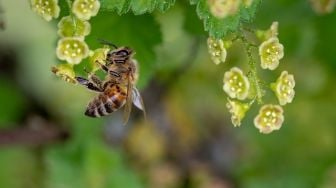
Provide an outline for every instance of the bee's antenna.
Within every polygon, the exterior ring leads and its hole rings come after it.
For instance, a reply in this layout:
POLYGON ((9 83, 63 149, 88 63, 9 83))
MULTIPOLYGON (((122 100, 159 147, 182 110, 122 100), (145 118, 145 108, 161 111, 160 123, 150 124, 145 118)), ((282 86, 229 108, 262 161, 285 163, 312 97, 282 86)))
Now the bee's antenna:
POLYGON ((100 38, 96 39, 102 44, 111 46, 116 49, 118 48, 116 45, 109 41, 102 39, 98 39, 100 38))

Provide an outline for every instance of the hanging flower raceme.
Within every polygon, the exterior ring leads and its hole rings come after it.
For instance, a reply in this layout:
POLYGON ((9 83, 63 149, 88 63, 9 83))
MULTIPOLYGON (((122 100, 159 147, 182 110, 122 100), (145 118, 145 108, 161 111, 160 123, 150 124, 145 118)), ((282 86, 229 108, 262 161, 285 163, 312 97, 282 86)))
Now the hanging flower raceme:
POLYGON ((80 19, 84 20, 88 20, 92 17, 97 15, 98 12, 100 7, 100 3, 99 0, 75 0, 72 7, 72 12, 80 19))
POLYGON ((278 105, 267 104, 267 105, 262 106, 260 110, 258 115, 255 117, 254 122, 255 127, 259 129, 260 132, 266 134, 270 133, 275 130, 279 130, 281 127, 284 120, 283 111, 283 109, 278 105))
POLYGON ((235 128, 236 127, 241 125, 241 121, 245 116, 245 115, 248 110, 250 106, 249 104, 243 103, 242 103, 238 101, 227 99, 228 100, 227 105, 226 103, 228 109, 231 114, 231 121, 235 128))
POLYGON ((74 36, 78 37, 82 37, 86 36, 90 33, 91 29, 90 23, 87 21, 78 19, 77 17, 73 16, 66 16, 62 18, 58 24, 58 32, 59 36, 64 37, 74 37, 74 36))
POLYGON ((225 72, 223 82, 224 82, 223 89, 231 98, 236 98, 240 100, 243 100, 247 98, 250 88, 250 83, 248 79, 239 68, 235 67, 234 67, 230 69, 230 71, 225 72))
POLYGON ((236 14, 238 12, 240 4, 240 0, 208 0, 208 4, 212 15, 218 18, 224 18, 228 16, 236 14))
POLYGON ((56 52, 57 57, 61 60, 64 60, 71 64, 78 64, 80 63, 82 59, 86 58, 89 54, 89 49, 87 45, 82 38, 71 37, 67 37, 59 40, 57 45, 56 52))
POLYGON ((227 54, 227 53, 226 49, 224 45, 224 41, 220 39, 217 40, 210 37, 209 37, 207 41, 208 46, 208 50, 212 61, 216 64, 218 64, 222 62, 225 62, 227 54))
POLYGON ((279 101, 279 104, 282 105, 286 105, 287 103, 291 103, 295 95, 294 86, 295 88, 295 83, 294 76, 290 74, 289 75, 287 71, 283 71, 280 76, 275 83, 272 83, 271 86, 272 89, 275 93, 279 101))
POLYGON ((49 21, 53 18, 57 18, 58 17, 60 12, 60 8, 58 5, 58 0, 31 0, 31 6, 33 11, 34 11, 43 18, 47 21, 49 21))

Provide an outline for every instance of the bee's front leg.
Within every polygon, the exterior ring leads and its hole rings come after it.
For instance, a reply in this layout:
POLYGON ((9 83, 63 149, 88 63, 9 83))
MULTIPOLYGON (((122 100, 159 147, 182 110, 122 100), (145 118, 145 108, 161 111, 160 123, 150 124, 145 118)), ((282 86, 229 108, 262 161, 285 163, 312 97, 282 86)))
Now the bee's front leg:
POLYGON ((95 83, 91 81, 86 79, 87 78, 79 77, 75 77, 75 78, 78 82, 79 84, 83 85, 89 89, 97 92, 103 92, 103 89, 95 83))
POLYGON ((95 63, 100 66, 100 67, 103 71, 108 72, 108 67, 105 65, 101 63, 97 60, 96 59, 95 63))

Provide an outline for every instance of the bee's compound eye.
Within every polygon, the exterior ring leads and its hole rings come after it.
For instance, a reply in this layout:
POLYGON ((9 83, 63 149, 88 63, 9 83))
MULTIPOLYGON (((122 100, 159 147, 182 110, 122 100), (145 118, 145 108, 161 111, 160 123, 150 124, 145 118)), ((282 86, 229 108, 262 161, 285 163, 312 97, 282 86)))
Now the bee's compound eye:
POLYGON ((124 50, 119 50, 121 51, 116 52, 116 55, 121 56, 128 56, 129 55, 128 51, 124 50))

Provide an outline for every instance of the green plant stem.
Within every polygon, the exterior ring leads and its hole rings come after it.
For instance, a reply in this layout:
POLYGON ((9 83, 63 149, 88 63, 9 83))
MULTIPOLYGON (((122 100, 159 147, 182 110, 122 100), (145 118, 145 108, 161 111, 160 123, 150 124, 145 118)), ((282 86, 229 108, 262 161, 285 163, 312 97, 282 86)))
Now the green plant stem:
POLYGON ((70 0, 66 0, 69 8, 69 14, 72 20, 73 24, 73 29, 74 27, 73 31, 73 35, 74 37, 77 30, 77 26, 75 16, 72 11, 72 1, 70 0))
POLYGON ((250 76, 249 76, 253 86, 256 93, 256 96, 255 96, 258 103, 258 104, 262 104, 263 103, 262 99, 263 95, 263 93, 258 76, 257 71, 256 63, 253 58, 252 51, 252 47, 256 47, 257 46, 253 44, 248 41, 245 37, 242 34, 240 38, 244 44, 245 49, 248 57, 248 63, 250 70, 250 76))

